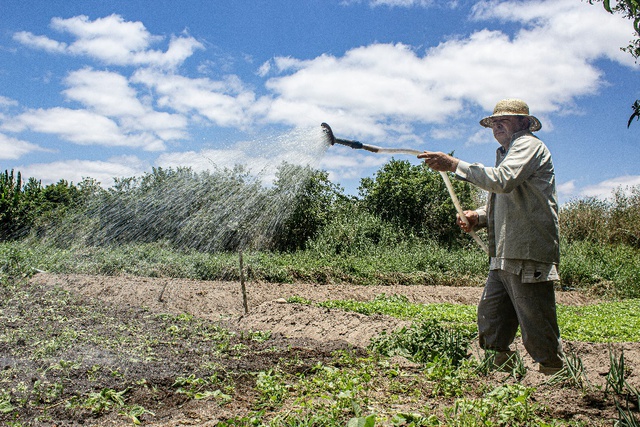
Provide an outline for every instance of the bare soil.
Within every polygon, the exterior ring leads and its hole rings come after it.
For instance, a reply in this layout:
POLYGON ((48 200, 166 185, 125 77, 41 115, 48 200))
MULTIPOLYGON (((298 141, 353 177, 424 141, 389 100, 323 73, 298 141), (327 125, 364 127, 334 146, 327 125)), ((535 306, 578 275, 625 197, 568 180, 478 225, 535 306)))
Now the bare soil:
MULTIPOLYGON (((116 317, 132 316, 142 322, 151 313, 189 314, 208 321, 217 322, 237 331, 271 331, 273 338, 264 346, 279 347, 280 351, 264 352, 253 342, 255 359, 242 358, 220 361, 234 381, 235 392, 233 401, 225 406, 172 395, 168 381, 185 372, 188 358, 157 366, 146 365, 139 376, 148 382, 155 382, 160 394, 151 402, 139 386, 127 397, 130 404, 140 395, 138 404, 154 412, 154 416, 142 416, 143 425, 157 426, 215 425, 223 420, 248 414, 255 400, 254 380, 242 373, 269 369, 284 357, 296 357, 301 361, 296 369, 305 371, 319 361, 330 361, 332 351, 341 348, 363 353, 372 338, 384 331, 394 330, 410 322, 380 315, 367 316, 356 313, 286 302, 287 297, 298 296, 317 302, 336 299, 371 300, 381 294, 391 295, 399 294, 416 303, 435 303, 476 304, 482 292, 480 287, 400 286, 361 286, 297 284, 246 283, 248 313, 245 313, 240 283, 159 278, 90 276, 77 274, 62 275, 42 273, 30 278, 30 285, 43 291, 59 287, 69 291, 88 307, 92 305, 110 307, 116 317)), ((548 378, 538 372, 518 340, 515 344, 522 355, 529 372, 520 382, 538 389, 536 398, 549 408, 552 416, 587 425, 611 425, 618 416, 613 399, 603 394, 610 365, 610 348, 624 351, 628 384, 640 389, 640 343, 617 343, 613 345, 565 341, 565 349, 578 355, 584 364, 591 387, 587 391, 544 384, 548 378)), ((65 426, 86 425, 132 425, 119 414, 97 416, 79 412, 70 419, 61 421, 62 410, 49 409, 49 425, 65 426)), ((595 303, 598 299, 576 292, 557 291, 558 304, 579 305, 595 303)), ((0 347, 0 369, 16 367, 21 361, 11 357, 11 349, 0 347)), ((93 362, 118 359, 118 354, 92 354, 93 362)), ((75 349, 64 357, 71 361, 84 349, 75 349)), ((499 384, 507 380, 497 372, 491 380, 499 384)), ((189 350, 195 355, 205 354, 206 349, 194 348, 189 350)), ((135 377, 135 367, 131 367, 127 375, 135 377)), ((90 365, 86 353, 82 359, 90 365)), ((479 357, 479 350, 474 348, 474 353, 479 357)))

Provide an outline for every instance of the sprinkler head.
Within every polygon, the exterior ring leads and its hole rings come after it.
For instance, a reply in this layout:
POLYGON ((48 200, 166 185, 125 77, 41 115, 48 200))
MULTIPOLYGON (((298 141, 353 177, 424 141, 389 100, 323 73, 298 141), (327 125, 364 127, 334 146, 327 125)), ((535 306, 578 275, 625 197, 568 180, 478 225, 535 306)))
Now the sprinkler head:
POLYGON ((322 127, 324 132, 327 136, 331 145, 334 145, 336 141, 331 128, 330 127, 327 123, 322 123, 321 126, 322 127))
POLYGON ((336 143, 347 146, 353 149, 361 149, 365 147, 361 142, 343 139, 338 139, 334 136, 332 131, 330 127, 327 123, 322 123, 321 126, 323 130, 329 139, 330 144, 333 145, 336 143))

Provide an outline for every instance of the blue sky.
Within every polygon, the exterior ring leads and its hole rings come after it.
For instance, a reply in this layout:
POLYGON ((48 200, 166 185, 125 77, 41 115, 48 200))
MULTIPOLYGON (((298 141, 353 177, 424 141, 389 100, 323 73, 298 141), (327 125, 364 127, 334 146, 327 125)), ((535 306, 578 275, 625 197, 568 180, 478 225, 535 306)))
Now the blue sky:
POLYGON ((330 173, 330 179, 355 195, 361 178, 372 176, 390 157, 336 146, 323 153, 303 146, 320 134, 320 123, 328 122, 337 136, 376 145, 450 152, 467 161, 493 165, 497 143, 478 123, 501 98, 522 97, 544 126, 538 134, 553 154, 561 202, 589 196, 608 197, 614 188, 640 184, 640 121, 626 127, 632 102, 640 98, 640 67, 629 54, 620 51, 633 37, 631 22, 580 0, 458 1, 404 0, 135 0, 66 0, 3 0, 0 4, 0 169, 16 169, 47 184, 63 179, 76 183, 89 176, 110 187, 114 177, 138 176, 156 167, 189 166, 199 171, 210 166, 273 165, 283 160, 311 164, 330 173))

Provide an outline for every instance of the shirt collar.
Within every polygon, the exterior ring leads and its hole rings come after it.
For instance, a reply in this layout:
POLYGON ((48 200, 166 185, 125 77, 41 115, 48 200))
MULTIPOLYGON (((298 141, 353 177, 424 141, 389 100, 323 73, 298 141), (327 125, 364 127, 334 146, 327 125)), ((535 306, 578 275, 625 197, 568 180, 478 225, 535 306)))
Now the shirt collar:
MULTIPOLYGON (((524 129, 526 130, 519 131, 513 134, 513 135, 509 144, 509 148, 510 148, 514 140, 524 135, 530 134, 530 130, 524 129)), ((502 146, 500 146, 497 151, 502 155, 504 156, 508 150, 508 148, 506 149, 502 146)))

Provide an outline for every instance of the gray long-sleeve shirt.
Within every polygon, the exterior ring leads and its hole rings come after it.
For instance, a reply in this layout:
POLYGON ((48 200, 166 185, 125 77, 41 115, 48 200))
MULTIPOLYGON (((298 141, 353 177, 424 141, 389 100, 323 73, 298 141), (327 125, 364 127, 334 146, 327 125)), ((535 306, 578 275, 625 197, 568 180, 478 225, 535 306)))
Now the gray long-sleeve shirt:
POLYGON ((456 172, 457 176, 489 192, 488 201, 485 207, 477 209, 479 216, 479 227, 487 226, 489 242, 489 250, 493 265, 507 263, 511 260, 553 268, 552 277, 559 259, 558 207, 554 169, 550 152, 543 142, 528 131, 515 133, 507 150, 501 147, 497 151, 495 167, 487 167, 478 163, 459 162, 456 172))

